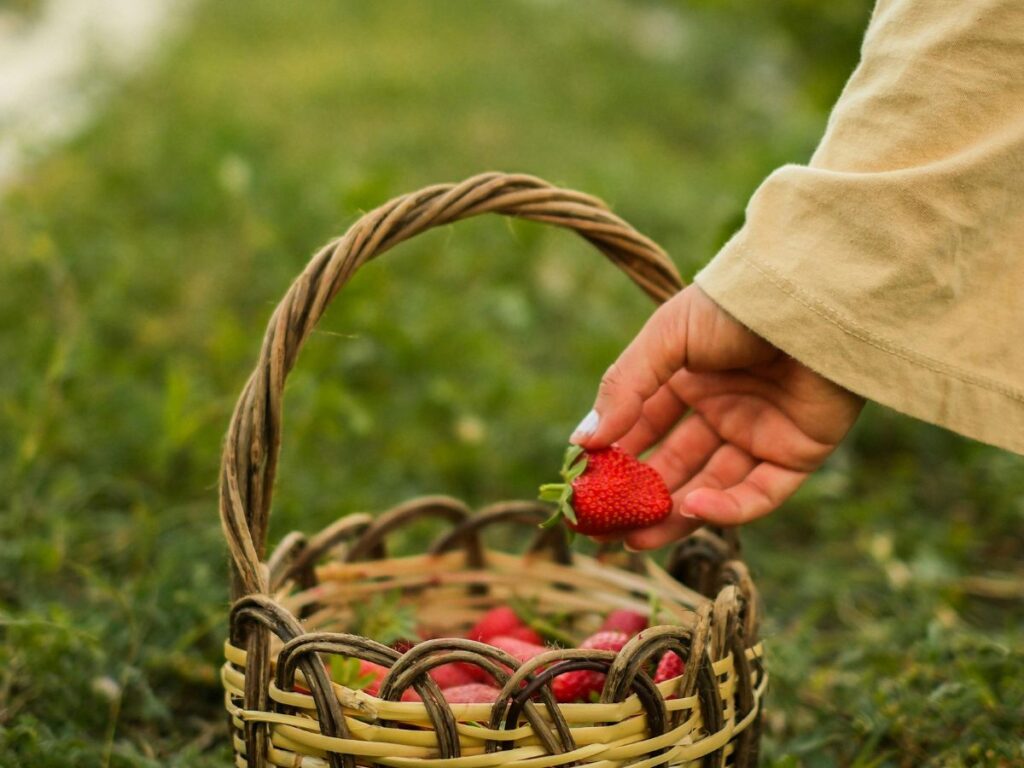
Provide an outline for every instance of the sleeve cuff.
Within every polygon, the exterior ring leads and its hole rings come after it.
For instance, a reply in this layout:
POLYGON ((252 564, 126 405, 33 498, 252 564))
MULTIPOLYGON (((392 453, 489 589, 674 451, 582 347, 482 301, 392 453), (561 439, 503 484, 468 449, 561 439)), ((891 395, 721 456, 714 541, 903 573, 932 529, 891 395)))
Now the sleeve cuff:
POLYGON ((741 230, 695 278, 695 283, 739 322, 821 375, 859 395, 900 412, 990 444, 1024 454, 1024 403, 1021 393, 900 348, 869 333, 820 298, 813 286, 799 285, 753 255, 741 230))

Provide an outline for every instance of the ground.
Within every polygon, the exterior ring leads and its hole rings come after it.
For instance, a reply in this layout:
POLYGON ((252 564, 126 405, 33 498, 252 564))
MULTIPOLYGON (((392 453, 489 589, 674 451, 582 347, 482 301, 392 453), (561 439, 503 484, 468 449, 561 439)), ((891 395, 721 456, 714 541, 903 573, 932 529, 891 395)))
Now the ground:
MULTIPOLYGON (((87 130, 24 170, 0 202, 0 766, 222 766, 228 764, 218 676, 227 604, 225 554, 215 510, 220 439, 274 303, 315 248, 366 210, 401 192, 491 169, 525 171, 602 196, 617 212, 663 244, 689 278, 741 221, 744 203, 763 176, 782 163, 806 161, 855 57, 869 2, 699 2, 309 3, 200 3, 154 64, 122 84, 87 130)), ((1012 766, 1024 760, 1019 726, 1024 716, 1024 461, 870 405, 847 444, 784 510, 744 531, 745 551, 765 600, 770 693, 764 763, 770 766, 1012 766)), ((288 383, 283 454, 270 540, 294 528, 313 531, 345 512, 382 509, 414 494, 444 491, 476 503, 529 496, 557 467, 565 437, 588 406, 601 373, 650 313, 649 302, 583 243, 536 226, 481 219, 424 236, 365 268, 334 304, 288 383)))

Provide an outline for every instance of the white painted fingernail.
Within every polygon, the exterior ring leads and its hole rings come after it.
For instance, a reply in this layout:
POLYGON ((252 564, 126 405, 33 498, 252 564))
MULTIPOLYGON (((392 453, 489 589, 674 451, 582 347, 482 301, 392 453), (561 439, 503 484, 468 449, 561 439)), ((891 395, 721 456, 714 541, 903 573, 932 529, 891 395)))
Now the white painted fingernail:
POLYGON ((679 504, 678 509, 678 513, 681 517, 689 519, 700 519, 692 511, 688 509, 686 503, 686 498, 679 504))
POLYGON ((593 408, 583 419, 576 428, 573 433, 570 442, 574 442, 578 440, 584 439, 594 434, 597 429, 599 422, 599 415, 593 408))
POLYGON ((688 506, 690 498, 696 493, 691 491, 683 500, 679 507, 678 511, 681 516, 688 519, 700 520, 703 519, 688 506))

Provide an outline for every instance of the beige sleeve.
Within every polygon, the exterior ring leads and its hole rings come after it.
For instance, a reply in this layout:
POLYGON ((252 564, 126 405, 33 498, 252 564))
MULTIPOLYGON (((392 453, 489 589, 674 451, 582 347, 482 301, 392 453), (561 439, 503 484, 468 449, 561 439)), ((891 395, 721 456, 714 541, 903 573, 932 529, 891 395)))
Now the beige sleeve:
POLYGON ((1024 0, 879 0, 865 39, 861 60, 830 117, 825 136, 807 166, 783 166, 767 178, 749 202, 744 226, 697 276, 696 282, 730 314, 804 364, 855 392, 897 410, 991 444, 1024 454, 1024 0))

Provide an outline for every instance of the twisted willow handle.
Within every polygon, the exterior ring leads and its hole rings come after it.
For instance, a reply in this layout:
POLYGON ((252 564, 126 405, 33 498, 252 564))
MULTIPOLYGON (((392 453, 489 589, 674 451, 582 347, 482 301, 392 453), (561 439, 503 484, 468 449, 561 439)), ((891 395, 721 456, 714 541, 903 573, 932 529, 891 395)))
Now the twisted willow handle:
POLYGON ((556 187, 532 176, 487 173, 459 183, 432 186, 394 199, 362 217, 341 237, 330 242, 317 252, 290 288, 271 316, 256 366, 235 407, 223 451, 220 481, 220 514, 233 562, 233 596, 268 592, 268 578, 262 560, 279 449, 284 381, 302 346, 333 297, 360 266, 399 243, 428 229, 485 213, 495 213, 553 224, 574 230, 603 253, 656 301, 662 302, 682 288, 682 279, 662 249, 609 211, 603 202, 593 197, 556 187))

